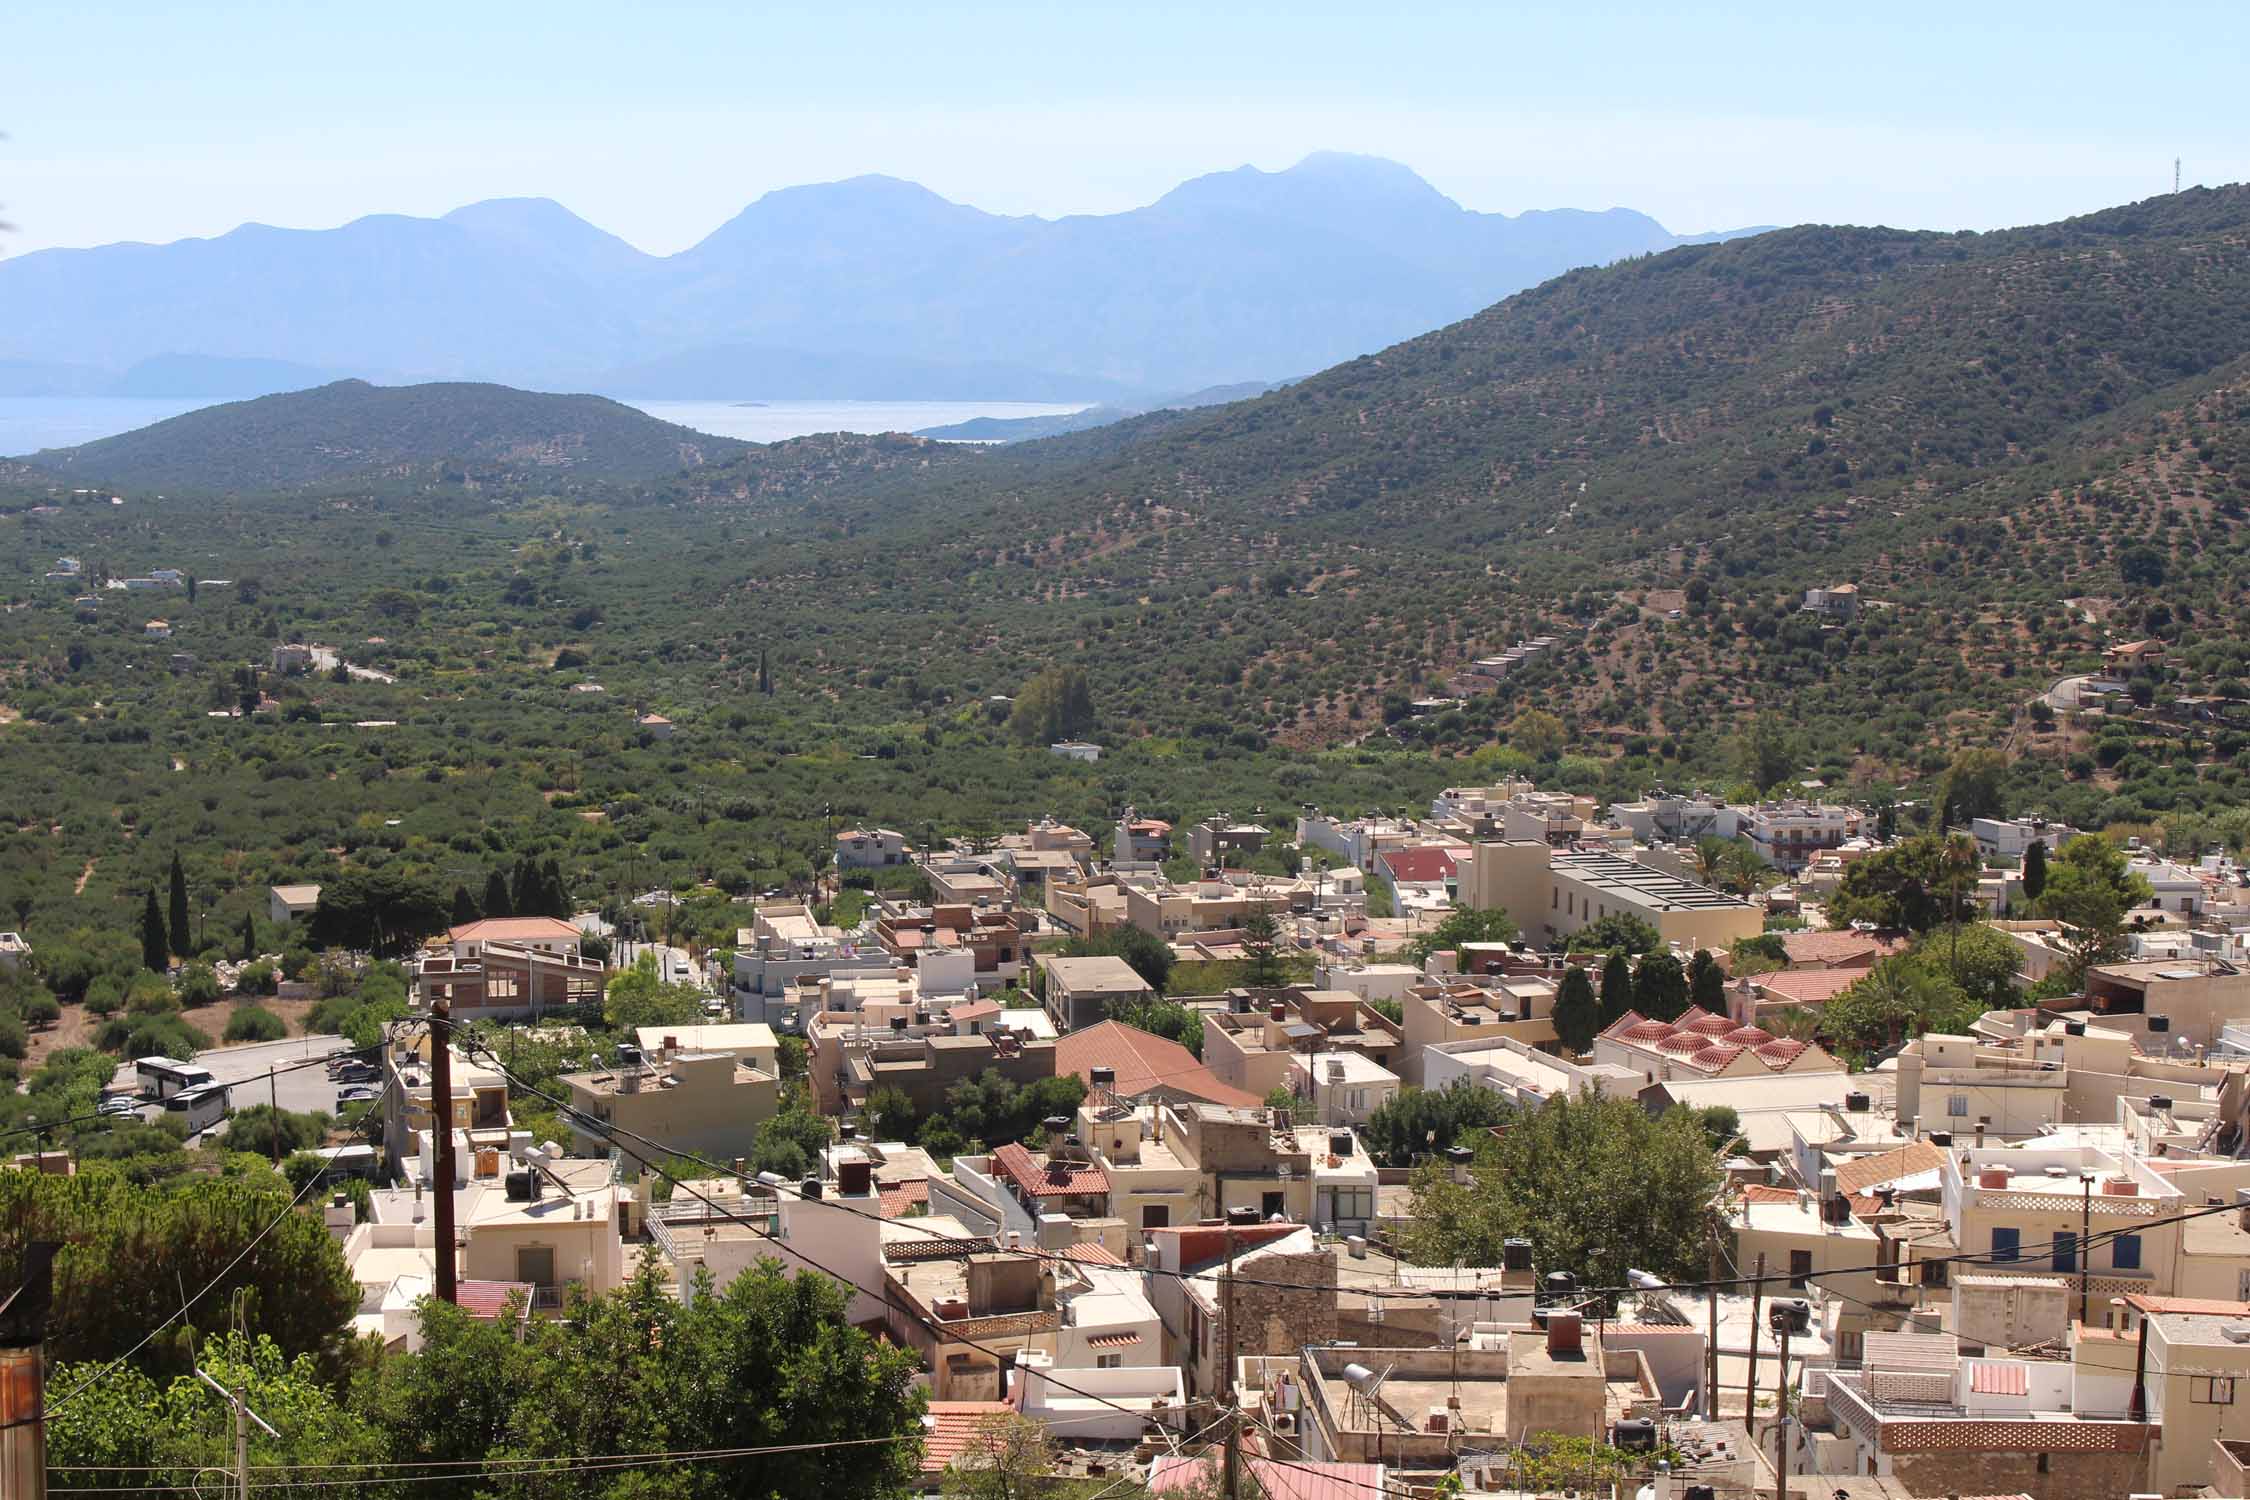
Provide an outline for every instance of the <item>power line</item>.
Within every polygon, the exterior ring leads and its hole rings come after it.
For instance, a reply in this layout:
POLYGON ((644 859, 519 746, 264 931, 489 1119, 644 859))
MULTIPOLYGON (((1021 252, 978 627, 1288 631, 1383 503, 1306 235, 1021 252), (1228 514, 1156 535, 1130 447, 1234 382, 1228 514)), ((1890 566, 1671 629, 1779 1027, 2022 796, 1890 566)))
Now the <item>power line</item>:
MULTIPOLYGON (((584 1123, 592 1134, 624 1137, 669 1159, 692 1162, 722 1177, 735 1176, 733 1169, 691 1152, 677 1151, 638 1133, 596 1117, 565 1100, 542 1091, 510 1072, 486 1045, 471 1042, 470 1052, 484 1056, 508 1081, 577 1122, 584 1123)), ((1896 1270, 1899 1263, 1877 1263, 1864 1266, 1832 1268, 1799 1276, 1786 1272, 1667 1282, 1661 1290, 1679 1292, 1759 1286, 1896 1270)), ((1494 1289, 1382 1288, 1311 1288, 1301 1284, 1239 1276, 1237 1284, 1301 1293, 1312 1290, 1340 1290, 1378 1300, 1463 1298, 1478 1299, 1494 1295, 1494 1289)), ((2238 1211, 2232 1206, 2216 1206, 2099 1232, 2082 1240, 2071 1237, 2082 1253, 2105 1239, 2218 1213, 2238 1211)), ((2053 1249, 2064 1237, 2053 1240, 2019 1247, 2016 1261, 1968 1252, 1919 1259, 1918 1265, 1959 1263, 1999 1268, 2053 1249)), ((937 1238, 950 1237, 907 1219, 885 1219, 882 1215, 839 1200, 822 1200, 830 1207, 937 1238)), ((1634 1295, 1645 1289, 1631 1285, 1573 1288, 1572 1296, 1582 1298, 1634 1295)), ((1067 1255, 1020 1246, 1001 1246, 998 1253, 1080 1265, 1067 1255)), ((1143 1266, 1144 1274, 1183 1280, 1202 1279, 1193 1273, 1143 1266)), ((764 1184, 777 1194, 804 1198, 803 1190, 793 1183, 764 1184)))

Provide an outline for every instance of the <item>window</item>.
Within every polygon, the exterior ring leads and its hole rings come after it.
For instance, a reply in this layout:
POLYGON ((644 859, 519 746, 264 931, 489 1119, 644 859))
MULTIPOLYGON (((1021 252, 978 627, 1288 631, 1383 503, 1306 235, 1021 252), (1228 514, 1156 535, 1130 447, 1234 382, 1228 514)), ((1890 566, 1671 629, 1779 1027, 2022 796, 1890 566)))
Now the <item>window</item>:
POLYGON ((1105 1353, 1097 1356, 1096 1367, 1103 1369, 1119 1368, 1122 1364, 1122 1355, 1114 1353, 1105 1353))
POLYGON ((1969 1104, 1968 1097, 1964 1094, 1952 1094, 1948 1096, 1947 1112, 1950 1117, 1960 1118, 1965 1117, 1969 1114, 1969 1104))
POLYGON ((1369 1187, 1339 1187, 1334 1190, 1333 1202, 1335 1219, 1340 1222, 1361 1221, 1374 1217, 1374 1189, 1369 1187))
POLYGON ((2018 1260, 2021 1234, 2020 1229, 2009 1227, 1997 1227, 1992 1230, 1991 1259, 1996 1262, 2010 1262, 2018 1260))
POLYGON ((2141 1268, 2141 1237, 2137 1235, 2117 1235, 2112 1242, 2112 1268, 2120 1270, 2137 1270, 2141 1268))
POLYGON ((2076 1271, 2078 1258, 2076 1233, 2069 1231, 2058 1231, 2053 1240, 2052 1265, 2054 1270, 2062 1272, 2076 1271))
POLYGON ((1285 1201, 1283 1192, 1267 1192, 1262 1195, 1261 1218, 1270 1220, 1285 1213, 1285 1201))
POLYGON ((2190 1399, 2193 1404, 2230 1405, 2234 1403, 2235 1377, 2192 1377, 2190 1383, 2190 1399))
POLYGON ((1142 1229, 1169 1227, 1169 1206, 1161 1204, 1144 1204, 1142 1208, 1142 1229))
POLYGON ((1790 1250, 1790 1267, 1791 1287, 1802 1290, 1806 1285, 1812 1269, 1813 1255, 1809 1250, 1790 1250))

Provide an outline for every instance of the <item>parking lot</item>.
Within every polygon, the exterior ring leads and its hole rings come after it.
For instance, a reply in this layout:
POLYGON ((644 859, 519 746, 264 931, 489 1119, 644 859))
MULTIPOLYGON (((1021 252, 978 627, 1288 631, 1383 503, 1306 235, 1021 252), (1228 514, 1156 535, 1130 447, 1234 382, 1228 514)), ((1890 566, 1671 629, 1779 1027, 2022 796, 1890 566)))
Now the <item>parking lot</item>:
MULTIPOLYGON (((324 1058, 349 1046, 342 1037, 311 1036, 280 1041, 204 1050, 188 1060, 211 1071, 216 1081, 233 1085, 229 1104, 236 1109, 273 1102, 288 1111, 337 1113, 336 1088, 323 1066, 295 1066, 324 1058), (268 1069, 274 1070, 270 1089, 267 1082, 268 1069)), ((113 1091, 135 1092, 140 1085, 133 1063, 122 1064, 111 1085, 113 1091)), ((146 1106, 141 1114, 152 1119, 159 1111, 146 1106)))

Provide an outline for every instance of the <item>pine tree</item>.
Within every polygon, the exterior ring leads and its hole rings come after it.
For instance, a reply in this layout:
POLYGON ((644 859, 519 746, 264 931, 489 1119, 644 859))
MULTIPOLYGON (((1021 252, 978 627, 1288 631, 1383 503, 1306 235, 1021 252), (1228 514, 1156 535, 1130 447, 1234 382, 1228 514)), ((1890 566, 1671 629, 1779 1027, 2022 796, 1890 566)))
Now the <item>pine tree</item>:
POLYGON ((2026 848, 2023 859, 2021 883, 2027 899, 2036 902, 2045 891, 2047 880, 2047 848, 2043 839, 2036 839, 2026 848))
POLYGON ((489 873, 481 906, 482 914, 485 918, 504 918, 516 914, 507 879, 500 869, 496 868, 489 873))
POLYGON ((464 885, 457 884, 452 897, 451 908, 451 918, 454 925, 461 925, 477 920, 480 914, 474 898, 464 885))
POLYGON ((153 887, 147 889, 141 925, 142 959, 145 967, 152 972, 161 974, 167 972, 169 965, 167 930, 153 887))
POLYGON ((1553 1023, 1559 1040, 1571 1053, 1582 1053, 1587 1049, 1601 1026, 1601 1015, 1593 984, 1584 966, 1572 965, 1563 974, 1553 1012, 1553 1023))
POLYGON ((1605 1029, 1634 1007, 1630 957, 1621 949, 1610 953, 1603 963, 1600 990, 1600 1022, 1605 1029))
POLYGON ((171 863, 169 875, 169 908, 170 952, 185 958, 192 950, 192 937, 188 894, 184 871, 179 855, 175 850, 171 863))
POLYGON ((247 963, 255 959, 258 953, 255 917, 253 912, 245 912, 241 932, 240 961, 247 963))

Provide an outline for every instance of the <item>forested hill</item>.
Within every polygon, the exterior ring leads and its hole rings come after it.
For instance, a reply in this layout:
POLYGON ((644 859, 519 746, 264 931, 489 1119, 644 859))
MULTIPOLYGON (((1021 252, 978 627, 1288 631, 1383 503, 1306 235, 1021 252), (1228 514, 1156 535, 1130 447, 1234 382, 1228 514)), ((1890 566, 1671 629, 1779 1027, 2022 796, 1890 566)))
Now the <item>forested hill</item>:
POLYGON ((439 383, 385 388, 347 379, 308 390, 209 407, 112 438, 29 456, 34 464, 72 478, 174 491, 243 491, 293 488, 344 482, 563 478, 645 480, 739 455, 747 445, 660 421, 630 407, 598 396, 542 394, 489 384, 439 383))
MULTIPOLYGON (((942 620, 898 626, 916 667, 1020 647, 1026 664, 1082 650, 1109 704, 1158 723, 1200 713, 1314 741, 1366 732, 1374 699, 1426 685, 1465 660, 1558 627, 1572 634, 1551 693, 1582 728, 1669 734, 1727 704, 1865 718, 1878 679, 1915 727, 1972 704, 1990 712, 1960 735, 2003 734, 2022 697, 1995 669, 2062 670, 2096 658, 2104 631, 2144 629, 2147 577, 2208 596, 2181 644, 2223 643, 2224 620, 2242 601, 2212 574, 2239 553, 2240 362, 2250 353, 2250 190, 2195 190, 2054 225, 1978 236, 1808 226, 1564 275, 1456 324, 1245 403, 1148 417, 931 467, 905 483, 832 487, 807 509, 828 569, 912 554, 924 576, 967 582, 991 601, 1021 601, 1009 639, 942 620), (1802 589, 1851 577, 1893 609, 1827 637, 1793 619, 1802 589), (2094 599, 2098 624, 2059 611, 2070 596, 2094 599), (2159 568, 2121 566, 2135 547, 2157 551, 2159 568)), ((1476 744, 1506 695, 1435 731, 1476 744)))

